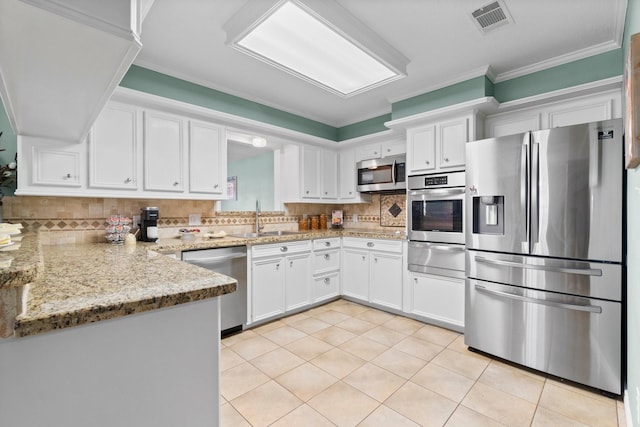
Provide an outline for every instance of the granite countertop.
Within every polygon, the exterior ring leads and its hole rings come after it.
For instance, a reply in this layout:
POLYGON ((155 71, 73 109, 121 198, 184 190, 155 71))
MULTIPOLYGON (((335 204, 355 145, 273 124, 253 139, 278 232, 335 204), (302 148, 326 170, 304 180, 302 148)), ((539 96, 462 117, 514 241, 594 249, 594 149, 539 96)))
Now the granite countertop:
POLYGON ((43 273, 43 263, 38 236, 34 231, 29 233, 25 233, 19 237, 21 240, 16 240, 16 244, 0 249, 0 290, 23 286, 41 278, 43 273))
POLYGON ((196 235, 195 240, 189 241, 185 241, 178 238, 170 238, 160 239, 156 242, 152 243, 142 243, 146 247, 161 251, 178 251, 208 249, 220 247, 239 246, 250 246, 299 240, 309 240, 333 237, 355 237, 389 239, 403 240, 407 238, 404 231, 390 231, 375 229, 326 229, 328 230, 308 231, 299 232, 296 234, 262 236, 257 238, 248 238, 236 237, 229 235, 223 238, 207 238, 196 235))
POLYGON ((127 315, 218 296, 235 291, 237 283, 235 279, 164 256, 150 250, 143 245, 111 245, 103 243, 77 245, 43 246, 42 253, 45 269, 43 277, 31 285, 25 313, 16 316, 15 327, 15 337, 21 337, 127 315))
POLYGON ((405 233, 375 229, 330 229, 325 230, 302 232, 295 234, 263 236, 256 238, 248 238, 228 236, 217 239, 198 237, 192 241, 184 241, 178 238, 162 239, 154 243, 139 243, 131 246, 100 243, 51 246, 40 246, 37 233, 25 233, 19 250, 0 254, 12 257, 11 266, 0 269, 0 287, 15 287, 31 283, 25 312, 15 318, 15 337, 22 337, 179 304, 218 296, 235 291, 237 282, 232 278, 164 256, 157 252, 164 252, 207 249, 219 247, 245 246, 345 236, 405 240, 405 233))

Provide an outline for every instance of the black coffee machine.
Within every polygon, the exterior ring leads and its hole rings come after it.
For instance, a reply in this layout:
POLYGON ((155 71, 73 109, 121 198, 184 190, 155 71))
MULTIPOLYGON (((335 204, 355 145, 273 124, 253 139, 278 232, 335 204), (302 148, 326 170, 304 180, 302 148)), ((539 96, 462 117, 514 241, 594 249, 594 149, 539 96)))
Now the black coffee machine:
POLYGON ((141 209, 140 224, 140 232, 139 237, 141 241, 151 242, 155 242, 158 238, 158 228, 157 224, 159 216, 159 209, 156 207, 146 207, 141 209))

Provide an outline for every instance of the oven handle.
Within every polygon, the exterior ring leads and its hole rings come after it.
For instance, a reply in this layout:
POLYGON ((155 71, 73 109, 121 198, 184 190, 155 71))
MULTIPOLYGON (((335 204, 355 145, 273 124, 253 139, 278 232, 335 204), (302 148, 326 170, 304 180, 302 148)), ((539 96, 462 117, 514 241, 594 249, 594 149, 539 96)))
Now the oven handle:
POLYGON ((392 166, 391 172, 392 178, 392 182, 395 186, 396 182, 396 160, 394 160, 391 166, 392 166))
POLYGON ((465 251, 465 247, 456 245, 457 246, 442 245, 432 244, 428 244, 427 248, 430 249, 442 251, 453 252, 463 252, 465 251))
POLYGON ((534 265, 511 261, 501 260, 496 260, 488 259, 483 257, 475 256, 474 258, 477 262, 485 264, 520 268, 534 270, 582 275, 595 276, 602 276, 602 270, 598 269, 580 268, 557 267, 549 266, 534 265))
POLYGON ((435 195, 442 195, 465 194, 465 187, 457 187, 455 188, 448 188, 432 189, 428 189, 417 191, 411 192, 411 195, 430 195, 428 196, 435 195))
POLYGON ((512 294, 512 293, 489 289, 476 283, 475 289, 482 293, 490 294, 511 299, 554 307, 600 314, 602 311, 602 307, 591 305, 581 305, 562 303, 554 301, 545 300, 512 294))

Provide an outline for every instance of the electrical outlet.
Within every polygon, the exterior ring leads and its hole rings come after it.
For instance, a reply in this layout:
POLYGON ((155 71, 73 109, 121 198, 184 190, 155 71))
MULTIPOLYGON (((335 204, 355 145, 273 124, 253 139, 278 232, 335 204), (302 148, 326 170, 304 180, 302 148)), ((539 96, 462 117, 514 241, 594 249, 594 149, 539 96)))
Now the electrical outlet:
POLYGON ((358 214, 356 213, 355 212, 352 216, 352 221, 355 223, 359 222, 358 221, 358 214))
POLYGON ((196 226, 201 225, 201 214, 189 214, 189 226, 196 226))

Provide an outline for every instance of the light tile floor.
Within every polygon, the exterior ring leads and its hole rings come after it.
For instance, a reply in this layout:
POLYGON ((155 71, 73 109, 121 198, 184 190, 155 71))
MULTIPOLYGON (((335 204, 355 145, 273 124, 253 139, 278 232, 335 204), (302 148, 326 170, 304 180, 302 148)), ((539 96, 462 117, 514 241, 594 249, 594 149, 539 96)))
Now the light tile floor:
POLYGON ((481 426, 562 426, 625 427, 624 410, 622 402, 468 351, 461 334, 343 300, 338 300, 322 306, 248 330, 222 340, 221 361, 221 422, 223 427, 264 426, 357 426, 370 427, 437 426, 458 427, 481 426))

